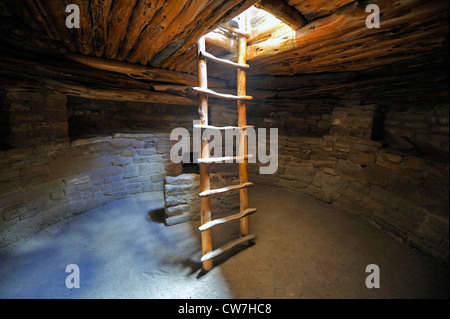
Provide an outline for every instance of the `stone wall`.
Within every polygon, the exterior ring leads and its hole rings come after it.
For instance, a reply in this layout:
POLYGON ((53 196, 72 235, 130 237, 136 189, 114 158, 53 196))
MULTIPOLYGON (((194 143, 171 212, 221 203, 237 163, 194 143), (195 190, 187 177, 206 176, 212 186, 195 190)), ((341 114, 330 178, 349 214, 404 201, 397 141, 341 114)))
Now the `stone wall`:
POLYGON ((0 133, 0 149, 11 148, 9 147, 20 148, 49 143, 54 143, 63 142, 68 140, 68 128, 66 104, 66 96, 55 94, 46 89, 25 91, 21 90, 10 90, 0 92, 0 110, 1 118, 0 122, 1 126, 0 133))
POLYGON ((116 132, 133 131, 133 132, 154 130, 171 132, 169 131, 176 127, 183 127, 192 129, 192 121, 198 117, 196 106, 181 106, 150 103, 134 102, 120 102, 100 100, 94 100, 78 97, 67 97, 67 110, 69 126, 69 133, 71 140, 88 135, 111 134, 116 132))
MULTIPOLYGON (((319 99, 278 101, 274 105, 268 100, 257 99, 248 105, 248 123, 258 127, 275 127, 279 129, 279 164, 277 172, 271 175, 260 175, 258 164, 249 164, 250 181, 290 189, 329 203, 342 210, 358 216, 427 254, 448 265, 448 194, 449 186, 448 163, 448 104, 428 105, 402 105, 391 107, 368 104, 349 95, 344 99, 319 99)), ((164 190, 164 177, 181 175, 181 165, 170 163, 169 152, 173 141, 169 140, 170 129, 178 127, 192 128, 192 120, 197 118, 196 108, 128 102, 124 103, 88 100, 81 98, 67 98, 45 91, 0 91, 2 122, 2 150, 0 154, 0 239, 3 244, 41 229, 47 225, 115 199, 125 197, 135 193, 164 190), (83 138, 86 133, 96 137, 83 138)), ((168 224, 198 218, 197 177, 184 183, 168 178, 166 193, 166 211, 168 224), (182 194, 184 199, 170 204, 170 198, 182 194), (188 195, 183 192, 185 188, 191 189, 188 195)), ((225 103, 210 99, 210 117, 212 125, 237 125, 236 103, 225 103)), ((238 172, 236 164, 213 165, 215 186, 234 184, 238 172)), ((215 211, 231 211, 240 201, 226 197, 217 199, 215 211)))
MULTIPOLYGON (((170 143, 169 136, 170 131, 154 128, 151 133, 145 132, 100 134, 87 138, 79 138, 69 141, 68 112, 66 106, 67 98, 44 90, 23 91, 10 90, 1 92, 2 128, 8 127, 2 130, 2 148, 0 152, 0 245, 5 245, 44 229, 48 225, 116 199, 123 198, 133 194, 163 190, 164 176, 181 174, 181 165, 173 164, 169 158, 170 143)), ((141 103, 138 107, 156 108, 150 104, 141 103)), ((101 107, 105 107, 105 102, 100 102, 101 107)))
POLYGON ((385 139, 391 148, 402 150, 404 152, 412 152, 419 153, 422 157, 433 158, 441 158, 443 161, 448 160, 449 146, 449 108, 447 103, 430 103, 430 105, 422 106, 415 104, 395 108, 391 108, 386 111, 385 119, 384 123, 385 139))
MULTIPOLYGON (((166 224, 171 225, 192 220, 199 220, 200 216, 200 199, 198 195, 200 192, 200 181, 199 174, 184 174, 177 176, 169 176, 165 178, 164 185, 164 195, 166 218, 166 224)), ((213 218, 217 218, 222 215, 228 215, 239 212, 239 192, 230 192, 211 197, 211 210, 213 218)), ((223 172, 210 174, 211 188, 219 188, 239 184, 239 180, 238 171, 233 172, 223 172)))
POLYGON ((0 244, 4 245, 43 229, 48 225, 116 199, 124 198, 133 194, 163 190, 163 178, 168 175, 177 175, 181 173, 181 167, 170 162, 165 147, 169 142, 167 133, 156 133, 149 134, 116 134, 112 136, 96 137, 42 147, 13 149, 0 152, 0 244))
MULTIPOLYGON (((342 210, 365 219, 377 227, 382 229, 401 241, 405 241, 424 253, 437 259, 440 263, 448 265, 448 243, 449 211, 448 200, 449 182, 448 157, 448 107, 436 106, 431 109, 412 110, 408 107, 404 109, 381 109, 375 104, 365 105, 358 100, 334 101, 331 115, 327 111, 315 117, 317 122, 328 120, 322 125, 329 128, 313 136, 310 131, 292 129, 288 123, 305 123, 304 119, 313 113, 301 102, 296 113, 291 107, 277 111, 277 107, 259 104, 259 110, 249 110, 248 123, 260 127, 279 127, 279 166, 277 172, 271 175, 259 175, 259 164, 249 164, 250 181, 290 189, 329 203, 342 210), (410 133, 411 141, 421 139, 427 143, 403 149, 393 142, 405 136, 405 131, 410 133), (276 115, 287 111, 290 117, 285 119, 276 115), (430 152, 431 147, 439 152, 430 152)), ((214 125, 231 125, 235 121, 233 105, 216 107, 224 113, 213 115, 214 125)))

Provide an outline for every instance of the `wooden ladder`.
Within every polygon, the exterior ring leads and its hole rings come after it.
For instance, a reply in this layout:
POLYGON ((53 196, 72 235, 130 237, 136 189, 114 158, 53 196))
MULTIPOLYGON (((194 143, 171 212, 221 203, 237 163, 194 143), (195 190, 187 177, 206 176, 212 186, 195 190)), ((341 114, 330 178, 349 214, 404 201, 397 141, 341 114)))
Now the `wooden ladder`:
MULTIPOLYGON (((248 182, 247 161, 253 154, 248 155, 248 145, 245 137, 241 136, 239 140, 239 150, 244 150, 241 155, 230 157, 210 157, 210 152, 207 140, 201 140, 200 158, 198 162, 200 166, 200 191, 199 195, 201 203, 201 224, 199 228, 201 232, 202 254, 201 260, 203 269, 207 271, 212 268, 212 259, 240 244, 247 244, 256 237, 249 233, 249 223, 248 216, 256 212, 256 208, 249 208, 248 189, 254 183, 248 182), (217 189, 210 189, 210 164, 230 160, 239 160, 239 184, 217 189), (212 220, 211 215, 211 196, 232 191, 240 191, 240 212, 223 218, 212 220), (240 219, 240 238, 212 251, 211 229, 237 219, 240 219)), ((201 123, 193 127, 203 129, 218 129, 223 130, 240 128, 242 134, 248 128, 253 127, 246 124, 246 100, 252 100, 251 96, 246 96, 246 74, 244 70, 250 68, 246 63, 247 35, 239 29, 229 27, 225 29, 238 39, 238 63, 216 57, 206 52, 205 37, 201 38, 198 43, 198 86, 192 89, 199 93, 198 110, 201 123), (237 95, 224 94, 215 92, 209 89, 207 85, 207 71, 206 60, 237 68, 237 95), (238 119, 238 126, 216 127, 208 124, 208 95, 218 98, 237 101, 238 119)))

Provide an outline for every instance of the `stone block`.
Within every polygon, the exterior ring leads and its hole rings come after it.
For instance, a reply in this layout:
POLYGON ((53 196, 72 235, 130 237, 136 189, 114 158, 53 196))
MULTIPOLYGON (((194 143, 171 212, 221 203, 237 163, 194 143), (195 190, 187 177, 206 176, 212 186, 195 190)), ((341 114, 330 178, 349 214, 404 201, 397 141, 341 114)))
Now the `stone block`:
POLYGON ((368 191, 368 187, 359 183, 355 182, 349 182, 347 189, 348 190, 344 190, 344 188, 339 189, 339 193, 342 193, 351 198, 356 203, 361 203, 363 197, 367 197, 368 191))
POLYGON ((386 186, 386 190, 404 199, 409 199, 413 198, 415 192, 418 187, 421 180, 413 178, 411 176, 396 174, 391 174, 388 182, 386 186))
POLYGON ((339 159, 335 168, 338 171, 351 176, 356 176, 361 173, 363 169, 362 168, 359 164, 355 164, 349 161, 341 159, 339 159))
POLYGON ((170 217, 183 214, 186 213, 190 213, 192 207, 191 205, 181 204, 179 205, 178 205, 170 207, 166 207, 165 211, 167 216, 170 217))
POLYGON ((410 218, 410 216, 403 214, 400 210, 388 209, 387 208, 387 213, 395 220, 390 223, 393 227, 405 229, 406 231, 416 233, 421 229, 421 223, 418 222, 410 218))
POLYGON ((86 171, 86 164, 80 155, 78 156, 74 154, 66 154, 68 155, 61 156, 55 159, 50 160, 49 164, 50 172, 52 178, 61 178, 78 174, 86 171))
POLYGON ((448 219, 439 218, 431 215, 429 215, 425 225, 427 227, 431 230, 435 232, 439 233, 444 237, 448 238, 449 234, 449 223, 448 219))
POLYGON ((17 100, 28 101, 26 100, 35 101, 44 101, 44 97, 40 92, 26 91, 14 91, 12 90, 7 92, 7 99, 10 100, 17 100))
POLYGON ((111 166, 111 164, 112 160, 110 156, 106 155, 101 155, 101 156, 90 154, 91 155, 83 156, 83 160, 85 164, 85 171, 99 168, 103 168, 111 166))
POLYGON ((64 184, 62 180, 60 179, 54 179, 56 180, 52 180, 36 185, 30 186, 26 188, 26 198, 28 202, 40 197, 45 196, 46 196, 50 198, 50 194, 64 188, 64 184))
POLYGON ((156 153, 159 154, 169 154, 172 146, 170 145, 165 145, 157 144, 156 147, 156 153))
POLYGON ((138 165, 139 169, 139 174, 142 175, 151 175, 159 173, 164 173, 165 171, 164 167, 162 163, 144 163, 138 165))
POLYGON ((66 186, 73 186, 82 184, 87 183, 90 181, 89 175, 85 174, 78 174, 65 179, 64 178, 64 182, 66 186))
POLYGON ((132 194, 140 193, 142 192, 142 188, 140 184, 130 184, 132 185, 127 185, 127 187, 126 187, 129 193, 132 194))
POLYGON ((157 182, 161 182, 165 180, 164 179, 166 175, 165 173, 161 173, 163 174, 158 174, 150 176, 150 180, 155 183, 157 182))
POLYGON ((428 214, 427 210, 422 207, 419 207, 411 204, 404 200, 399 201, 399 212, 417 222, 420 223, 424 222, 428 214))
POLYGON ((0 182, 7 182, 12 180, 17 179, 20 177, 20 171, 17 169, 7 168, 5 169, 0 171, 0 182))
POLYGON ((135 155, 135 151, 131 149, 127 150, 125 150, 121 152, 121 156, 126 157, 133 157, 135 155))
POLYGON ((181 175, 173 177, 171 176, 166 176, 165 178, 165 182, 166 184, 175 185, 183 185, 189 183, 195 183, 195 182, 200 180, 200 178, 199 174, 183 174, 181 175))
POLYGON ((374 211, 382 213, 386 210, 385 206, 370 198, 366 196, 362 198, 362 202, 366 208, 372 211, 374 211))
POLYGON ((109 160, 112 165, 115 166, 124 166, 128 164, 134 163, 134 161, 133 157, 125 157, 118 155, 113 155, 115 156, 110 156, 109 160))
POLYGON ((27 208, 26 211, 30 211, 36 209, 38 209, 42 211, 45 210, 49 209, 51 205, 54 201, 50 199, 49 193, 43 193, 42 195, 32 200, 28 200, 26 206, 27 204, 27 208))
POLYGON ((383 205, 392 209, 396 209, 398 208, 400 203, 400 199, 395 195, 380 188, 375 186, 374 186, 370 188, 369 194, 368 196, 372 199, 382 204, 383 205))
POLYGON ((60 190, 50 193, 50 198, 53 200, 59 200, 63 199, 64 195, 64 191, 63 190, 60 190))
POLYGON ((417 157, 411 156, 407 156, 404 160, 402 165, 404 169, 409 169, 417 171, 421 171, 425 170, 426 166, 425 160, 422 159, 417 157))
POLYGON ((334 144, 334 149, 342 152, 346 152, 346 153, 350 152, 350 145, 346 143, 342 143, 337 141, 334 144))
POLYGON ((8 229, 8 228, 17 224, 18 219, 14 219, 7 221, 6 221, 2 218, 0 218, 0 233, 8 229))
POLYGON ((35 216, 39 214, 40 212, 40 210, 36 209, 32 209, 34 210, 30 210, 20 215, 19 218, 21 220, 27 219, 35 216))
POLYGON ((363 165, 371 165, 375 163, 375 160, 376 158, 374 154, 357 152, 351 152, 349 156, 350 161, 356 164, 363 165))
POLYGON ((357 179, 361 182, 365 183, 367 185, 377 185, 382 187, 386 186, 392 173, 387 169, 383 167, 375 166, 367 166, 358 174, 357 179))
POLYGON ((25 191, 23 188, 12 192, 4 193, 0 195, 0 211, 2 207, 8 207, 20 204, 26 202, 25 191))
POLYGON ((139 170, 138 166, 134 165, 127 165, 129 166, 125 166, 123 170, 123 178, 126 179, 127 179, 139 176, 139 170))
POLYGON ((1 215, 3 219, 3 220, 8 221, 12 220, 27 212, 27 207, 24 205, 15 205, 17 206, 13 206, 2 209, 0 209, 1 215))
POLYGON ((137 151, 140 156, 144 156, 155 155, 156 153, 156 152, 154 148, 149 148, 145 149, 141 149, 137 150, 137 151))
POLYGON ((133 147, 132 140, 128 139, 124 139, 120 138, 121 139, 116 138, 112 138, 114 139, 111 139, 110 143, 113 148, 121 150, 128 148, 130 148, 131 149, 133 147))
POLYGON ((30 147, 31 148, 15 148, 5 151, 5 157, 14 159, 17 158, 23 158, 32 155, 33 151, 34 150, 30 147))
POLYGON ((18 190, 22 187, 22 183, 21 179, 17 179, 13 180, 5 182, 0 182, 0 194, 6 193, 18 190))
POLYGON ((123 169, 119 166, 109 166, 111 167, 99 168, 92 171, 91 172, 91 177, 92 179, 96 179, 105 178, 111 176, 115 176, 123 173, 123 169))
POLYGON ((309 184, 311 183, 315 174, 315 171, 312 165, 313 164, 297 164, 293 165, 286 165, 285 174, 284 173, 284 178, 288 179, 290 177, 295 180, 297 180, 304 183, 309 184))

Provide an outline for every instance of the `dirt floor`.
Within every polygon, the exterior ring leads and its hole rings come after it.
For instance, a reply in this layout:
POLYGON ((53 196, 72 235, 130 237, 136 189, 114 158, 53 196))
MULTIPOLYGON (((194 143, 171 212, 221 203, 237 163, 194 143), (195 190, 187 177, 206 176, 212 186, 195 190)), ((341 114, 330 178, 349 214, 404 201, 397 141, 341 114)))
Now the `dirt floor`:
MULTIPOLYGON (((366 222, 340 212, 325 203, 291 192, 269 187, 257 186, 250 190, 251 207, 258 207, 258 212, 250 217, 251 232, 257 235, 253 246, 236 249, 230 254, 215 261, 215 267, 207 273, 202 272, 200 266, 200 236, 197 229, 199 221, 167 227, 163 222, 163 194, 145 194, 107 204, 48 228, 35 236, 0 251, 0 298, 257 298, 448 298, 448 270, 442 269, 425 257, 366 222), (380 269, 380 288, 368 289, 365 284, 367 264, 377 264, 380 269), (68 264, 77 264, 80 270, 80 288, 67 288, 65 282, 68 275, 65 270, 68 264)), ((238 223, 232 224, 213 230, 214 247, 238 235, 238 223)))

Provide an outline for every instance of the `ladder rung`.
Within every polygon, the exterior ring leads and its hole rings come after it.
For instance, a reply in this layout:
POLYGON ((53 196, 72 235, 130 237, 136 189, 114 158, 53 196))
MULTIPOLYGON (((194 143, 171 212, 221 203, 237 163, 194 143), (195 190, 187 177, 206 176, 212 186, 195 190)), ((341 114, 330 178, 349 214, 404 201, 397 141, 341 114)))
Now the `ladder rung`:
POLYGON ((255 208, 248 208, 243 211, 239 213, 222 218, 207 222, 198 228, 200 231, 204 231, 223 224, 227 223, 231 221, 236 220, 254 213, 258 210, 255 208))
POLYGON ((253 98, 254 97, 248 96, 239 96, 228 94, 218 93, 209 89, 202 88, 198 87, 193 87, 192 89, 197 92, 206 94, 211 95, 215 97, 220 98, 227 100, 252 100, 253 98))
POLYGON ((215 189, 203 191, 204 192, 199 193, 199 197, 205 197, 220 194, 226 193, 232 191, 238 190, 240 189, 247 188, 254 185, 254 184, 250 182, 246 182, 241 184, 215 189))
POLYGON ((201 257, 201 262, 203 262, 209 260, 218 256, 222 254, 236 246, 245 242, 252 240, 256 237, 254 234, 250 234, 240 238, 239 238, 230 242, 223 246, 213 251, 211 251, 207 253, 201 257))
POLYGON ((252 125, 248 125, 240 127, 232 126, 216 127, 216 126, 200 124, 194 124, 193 126, 194 128, 207 129, 226 130, 236 129, 240 129, 244 130, 250 128, 254 128, 254 126, 252 125))
POLYGON ((226 32, 226 31, 231 32, 239 36, 242 36, 246 38, 248 38, 251 36, 247 33, 243 32, 236 28, 228 25, 226 25, 219 28, 220 29, 226 32))
POLYGON ((219 157, 199 158, 197 160, 198 163, 201 164, 205 164, 216 163, 226 161, 230 161, 232 160, 243 161, 241 160, 253 158, 253 154, 248 154, 250 155, 238 156, 233 156, 219 157))
POLYGON ((204 51, 200 52, 200 58, 204 57, 205 58, 212 61, 232 66, 238 68, 243 68, 248 69, 249 67, 249 65, 248 64, 244 64, 236 63, 232 61, 226 59, 222 59, 215 56, 207 52, 202 52, 204 51))

